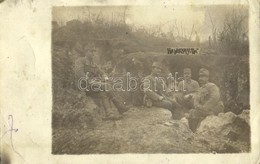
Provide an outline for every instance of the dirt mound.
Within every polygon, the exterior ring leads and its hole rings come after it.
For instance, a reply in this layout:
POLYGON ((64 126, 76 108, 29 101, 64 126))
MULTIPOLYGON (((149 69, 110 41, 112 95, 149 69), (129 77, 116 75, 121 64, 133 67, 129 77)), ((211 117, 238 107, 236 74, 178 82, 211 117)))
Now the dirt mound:
MULTIPOLYGON (((77 122, 87 122, 86 126, 82 126, 64 127, 65 126, 54 127, 53 134, 53 154, 106 154, 129 153, 230 153, 249 152, 250 148, 249 133, 250 135, 249 127, 246 121, 248 112, 244 111, 241 115, 236 115, 230 112, 216 116, 210 116, 203 120, 197 132, 193 133, 188 127, 184 119, 180 120, 172 120, 170 112, 167 110, 159 108, 146 108, 141 107, 137 108, 134 108, 123 114, 123 119, 115 121, 101 121, 95 125, 95 128, 89 128, 89 124, 88 119, 74 120, 75 126, 77 122)), ((84 113, 87 111, 80 111, 84 113)))
POLYGON ((132 109, 124 114, 123 119, 118 121, 105 121, 94 129, 83 128, 79 129, 72 128, 72 129, 59 128, 54 130, 53 141, 53 153, 62 154, 66 153, 71 154, 100 153, 173 153, 185 153, 208 152, 207 147, 200 143, 196 136, 185 124, 180 121, 171 121, 171 116, 170 112, 164 109, 156 108, 139 108, 135 109, 132 109))

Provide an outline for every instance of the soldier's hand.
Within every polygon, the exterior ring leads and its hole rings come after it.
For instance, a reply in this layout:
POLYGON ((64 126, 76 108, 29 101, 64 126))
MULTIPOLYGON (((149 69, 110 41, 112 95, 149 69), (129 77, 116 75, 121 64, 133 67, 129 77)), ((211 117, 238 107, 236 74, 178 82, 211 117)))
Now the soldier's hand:
POLYGON ((190 94, 186 95, 185 94, 184 99, 186 99, 187 100, 192 98, 192 95, 190 94))
POLYGON ((165 98, 162 96, 160 96, 159 99, 161 101, 165 98))

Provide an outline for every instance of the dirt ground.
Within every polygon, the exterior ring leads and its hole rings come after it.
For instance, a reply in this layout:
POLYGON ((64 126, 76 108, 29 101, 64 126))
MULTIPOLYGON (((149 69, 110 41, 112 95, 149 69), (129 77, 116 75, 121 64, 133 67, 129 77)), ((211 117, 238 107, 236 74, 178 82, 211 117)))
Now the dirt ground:
POLYGON ((167 110, 156 108, 137 108, 131 110, 124 114, 123 119, 116 121, 103 121, 94 127, 87 127, 79 129, 70 129, 64 128, 54 129, 53 140, 55 146, 53 149, 53 153, 65 153, 74 154, 97 153, 163 153, 178 153, 201 152, 207 152, 207 148, 194 139, 194 135, 187 127, 183 128, 184 124, 177 123, 171 126, 164 124, 171 120, 170 119, 171 114, 167 110))
POLYGON ((125 113, 121 120, 113 121, 97 121, 94 126, 84 126, 80 128, 75 127, 73 128, 66 128, 58 127, 53 129, 53 154, 108 154, 131 153, 215 153, 234 152, 232 153, 247 151, 249 148, 246 142, 243 143, 239 142, 233 142, 226 140, 221 140, 216 138, 204 137, 191 131, 183 121, 175 121, 171 120, 171 115, 169 111, 159 108, 147 108, 142 107, 138 108, 134 108, 125 113))

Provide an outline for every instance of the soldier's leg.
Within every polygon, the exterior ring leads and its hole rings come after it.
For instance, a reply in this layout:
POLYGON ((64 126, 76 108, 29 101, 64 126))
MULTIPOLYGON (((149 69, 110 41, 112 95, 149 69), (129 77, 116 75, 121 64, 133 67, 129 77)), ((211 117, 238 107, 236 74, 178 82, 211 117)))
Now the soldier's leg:
POLYGON ((116 97, 115 90, 114 92, 112 86, 108 83, 101 82, 98 84, 103 91, 101 92, 103 93, 108 97, 110 101, 112 101, 115 106, 120 114, 124 113, 125 112, 130 109, 130 106, 127 106, 122 103, 124 102, 120 102, 116 97))
POLYGON ((95 103, 99 108, 100 111, 99 112, 101 113, 102 117, 106 117, 107 115, 107 108, 109 108, 109 106, 103 103, 103 99, 107 97, 106 96, 104 93, 100 92, 87 91, 86 94, 86 95, 91 97, 95 103))
POLYGON ((132 107, 130 106, 128 106, 124 104, 119 100, 118 100, 114 91, 107 91, 106 93, 107 95, 113 103, 117 109, 120 114, 121 114, 127 111, 132 107))
POLYGON ((174 110, 172 102, 168 100, 163 100, 161 101, 153 101, 153 106, 159 107, 161 108, 168 109, 171 113, 173 118, 174 112, 174 110))
POLYGON ((110 99, 107 95, 105 91, 90 91, 91 97, 95 99, 96 100, 95 102, 101 106, 104 110, 105 111, 106 119, 116 119, 120 118, 119 115, 119 114, 115 108, 113 108, 113 105, 112 107, 110 99), (99 103, 96 102, 101 102, 99 103))
POLYGON ((171 111, 173 107, 171 102, 167 100, 163 100, 161 101, 155 101, 153 102, 153 106, 159 107, 162 108, 167 109, 171 111))
POLYGON ((117 109, 120 114, 121 114, 127 111, 131 108, 131 106, 127 106, 125 105, 114 97, 112 98, 111 99, 112 103, 113 102, 117 109))
POLYGON ((203 114, 197 110, 195 109, 191 109, 189 113, 188 120, 190 129, 194 132, 195 132, 198 127, 203 119, 205 118, 203 114))
POLYGON ((114 109, 111 101, 110 101, 108 97, 104 98, 102 98, 102 102, 104 107, 106 110, 107 115, 107 119, 120 119, 121 117, 120 118, 119 114, 115 109, 115 107, 114 109))
POLYGON ((167 109, 171 112, 173 120, 174 119, 180 119, 185 115, 182 112, 181 108, 178 103, 176 103, 173 99, 172 101, 168 100, 164 100, 160 101, 155 101, 153 102, 153 106, 159 107, 167 109))

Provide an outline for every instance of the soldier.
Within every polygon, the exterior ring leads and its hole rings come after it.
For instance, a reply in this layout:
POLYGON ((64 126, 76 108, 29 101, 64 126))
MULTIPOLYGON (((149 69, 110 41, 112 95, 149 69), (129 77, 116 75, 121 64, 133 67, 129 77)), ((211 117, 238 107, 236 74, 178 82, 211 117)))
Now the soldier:
POLYGON ((220 93, 219 89, 215 84, 208 81, 209 79, 209 72, 206 68, 201 68, 199 72, 199 82, 201 86, 198 91, 194 96, 194 109, 191 109, 187 117, 189 121, 189 126, 192 131, 195 131, 202 120, 209 115, 216 115, 219 113, 223 112, 224 108, 223 102, 220 99, 220 93))
POLYGON ((188 94, 196 92, 199 88, 199 86, 198 82, 192 79, 191 78, 191 69, 189 68, 184 68, 183 72, 183 76, 184 80, 179 83, 178 86, 178 91, 182 92, 185 94, 183 95, 188 95, 188 94))
POLYGON ((84 70, 80 69, 80 76, 84 73, 83 77, 87 77, 86 78, 85 88, 84 85, 84 81, 78 81, 78 85, 82 85, 78 87, 87 89, 87 94, 98 101, 98 104, 103 106, 105 110, 106 114, 106 119, 112 119, 110 120, 120 119, 121 117, 119 113, 118 112, 122 113, 128 110, 128 108, 126 107, 120 102, 115 98, 115 94, 113 93, 113 89, 109 83, 108 78, 105 72, 101 69, 99 65, 101 61, 100 58, 99 49, 94 46, 96 45, 92 44, 88 44, 85 48, 85 52, 86 56, 84 58, 80 58, 76 63, 80 65, 76 66, 80 68, 84 67, 84 70))
POLYGON ((150 75, 146 77, 143 81, 144 85, 143 84, 144 94, 145 92, 144 101, 145 105, 148 107, 154 106, 163 108, 168 109, 172 114, 172 118, 174 115, 174 109, 176 106, 176 102, 165 96, 166 90, 166 86, 165 81, 164 81, 159 77, 162 73, 163 67, 162 65, 156 62, 154 62, 152 66, 154 68, 153 69, 150 75))
POLYGON ((185 108, 190 109, 192 108, 193 104, 192 100, 193 94, 197 92, 199 88, 199 86, 198 82, 192 79, 191 78, 191 69, 189 68, 184 68, 183 72, 183 76, 184 80, 180 82, 179 82, 178 86, 178 90, 181 94, 178 97, 178 102, 185 107, 185 108))

